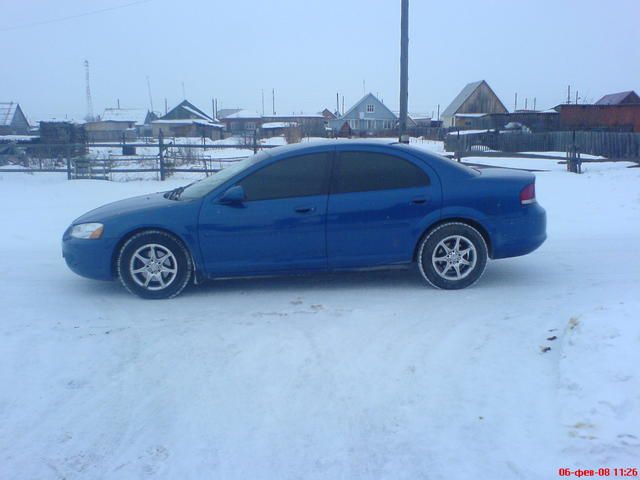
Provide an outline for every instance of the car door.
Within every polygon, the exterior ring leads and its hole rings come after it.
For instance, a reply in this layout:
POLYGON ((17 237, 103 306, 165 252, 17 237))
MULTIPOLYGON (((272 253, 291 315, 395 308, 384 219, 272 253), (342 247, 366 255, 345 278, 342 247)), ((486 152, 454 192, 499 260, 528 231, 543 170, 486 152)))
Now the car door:
POLYGON ((243 186, 247 200, 237 204, 221 204, 218 197, 204 202, 201 210, 199 224, 199 240, 207 274, 211 276, 267 274, 277 272, 326 269, 326 213, 332 152, 325 152, 292 156, 279 159, 239 180, 235 185, 243 186))
POLYGON ((411 262, 415 246, 423 231, 427 219, 436 219, 439 214, 441 199, 441 189, 438 177, 424 162, 403 152, 393 153, 374 149, 342 149, 337 152, 332 175, 327 216, 327 247, 329 268, 360 268, 411 262))

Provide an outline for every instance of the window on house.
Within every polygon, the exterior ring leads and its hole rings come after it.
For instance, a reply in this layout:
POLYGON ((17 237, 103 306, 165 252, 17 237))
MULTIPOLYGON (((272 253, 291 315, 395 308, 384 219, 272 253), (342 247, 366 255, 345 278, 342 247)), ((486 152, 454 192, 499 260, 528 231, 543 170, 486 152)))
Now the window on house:
POLYGON ((245 126, 246 130, 255 130, 256 128, 256 123, 254 122, 246 122, 245 126))
POLYGON ((375 105, 373 104, 367 104, 366 107, 366 112, 369 113, 374 113, 375 111, 375 105))

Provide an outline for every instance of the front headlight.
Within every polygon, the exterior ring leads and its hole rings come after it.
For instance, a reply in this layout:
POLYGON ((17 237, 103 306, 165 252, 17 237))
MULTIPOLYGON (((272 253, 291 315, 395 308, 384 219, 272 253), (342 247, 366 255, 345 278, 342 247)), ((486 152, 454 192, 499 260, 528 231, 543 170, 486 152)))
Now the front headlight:
POLYGON ((103 224, 99 223, 85 223, 83 224, 79 224, 72 227, 70 232, 70 236, 81 239, 98 239, 102 236, 103 232, 103 224))

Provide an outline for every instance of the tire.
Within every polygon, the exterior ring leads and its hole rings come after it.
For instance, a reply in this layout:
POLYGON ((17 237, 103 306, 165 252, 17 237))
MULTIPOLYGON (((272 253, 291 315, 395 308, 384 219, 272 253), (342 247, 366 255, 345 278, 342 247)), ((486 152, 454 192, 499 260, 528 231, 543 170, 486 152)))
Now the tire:
POLYGON ((460 289, 468 287, 478 281, 484 272, 488 257, 488 251, 486 243, 481 234, 474 228, 467 224, 459 222, 450 222, 438 226, 427 234, 420 245, 418 253, 418 265, 422 276, 431 286, 442 289, 460 289))
POLYGON ((117 260, 117 272, 122 285, 131 293, 145 299, 163 299, 172 298, 180 294, 188 284, 193 274, 193 266, 190 254, 182 242, 173 236, 163 231, 155 230, 147 230, 134 235, 125 242, 119 252, 117 260))

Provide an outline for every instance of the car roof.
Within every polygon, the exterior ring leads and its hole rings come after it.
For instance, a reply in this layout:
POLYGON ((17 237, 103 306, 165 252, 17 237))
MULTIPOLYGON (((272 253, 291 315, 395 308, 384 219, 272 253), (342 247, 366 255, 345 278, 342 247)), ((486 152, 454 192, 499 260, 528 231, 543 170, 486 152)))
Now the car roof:
POLYGON ((285 145, 262 150, 272 155, 278 155, 287 153, 294 153, 298 151, 331 149, 337 146, 346 145, 350 147, 370 147, 393 146, 402 146, 404 145, 388 139, 380 140, 362 140, 340 139, 334 139, 330 140, 321 140, 285 145))

